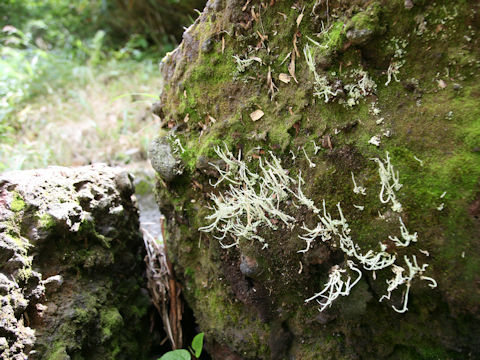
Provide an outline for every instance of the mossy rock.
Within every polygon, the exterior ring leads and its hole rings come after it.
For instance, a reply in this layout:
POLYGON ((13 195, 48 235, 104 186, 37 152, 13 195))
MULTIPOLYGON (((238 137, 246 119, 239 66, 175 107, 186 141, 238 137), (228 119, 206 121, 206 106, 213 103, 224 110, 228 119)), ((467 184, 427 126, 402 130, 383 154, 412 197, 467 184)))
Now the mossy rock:
POLYGON ((161 62, 165 83, 159 103, 164 117, 185 149, 182 158, 186 171, 169 183, 158 182, 159 204, 168 221, 168 249, 185 292, 214 359, 230 354, 246 359, 457 358, 479 358, 480 300, 480 261, 476 255, 480 249, 480 160, 479 55, 480 7, 477 1, 415 1, 412 9, 402 1, 284 2, 244 2, 229 0, 214 8, 210 4, 187 32, 181 45, 161 62), (270 150, 293 179, 301 173, 305 183, 302 190, 321 210, 324 199, 327 212, 338 218, 337 202, 348 220, 352 238, 361 249, 378 251, 381 241, 406 269, 404 257, 416 256, 420 264, 428 264, 423 274, 436 280, 437 288, 415 277, 409 290, 408 312, 396 313, 404 302, 405 287, 398 288, 389 300, 378 301, 386 294, 386 281, 393 275, 390 268, 373 272, 361 267, 362 278, 348 296, 340 297, 321 313, 314 301, 304 301, 323 289, 333 265, 344 266, 349 257, 336 247, 317 238, 305 254, 297 252, 305 248, 301 226, 316 227, 316 215, 307 209, 285 202, 279 207, 295 219, 295 229, 259 227, 258 232, 270 246, 264 249, 260 242, 242 238, 238 246, 223 250, 213 233, 197 231, 210 223, 205 217, 212 213, 211 194, 225 193, 229 187, 228 180, 215 187, 219 175, 215 169, 204 171, 206 162, 225 170, 214 148, 219 146, 242 158, 252 172, 260 173, 259 158, 270 159, 270 150), (385 159, 387 153, 403 187, 395 192, 403 212, 397 213, 378 199, 381 187, 377 165, 371 158, 385 159), (398 217, 419 240, 404 248, 394 245, 389 236, 400 236, 398 217), (240 267, 245 256, 255 261, 260 270, 253 276, 245 276, 240 267), (243 59, 257 58, 242 72, 238 72, 234 54, 243 59), (315 63, 313 72, 303 53, 308 43, 315 63), (366 188, 366 195, 353 193, 352 172, 358 184, 366 188), (202 51, 201 44, 207 39, 216 39, 212 50, 202 51), (368 29, 365 38, 348 35, 350 30, 368 29), (259 108, 265 115, 254 122, 249 115, 259 108))
POLYGON ((3 173, 0 180, 0 191, 5 201, 0 202, 0 270, 5 276, 0 277, 1 302, 0 309, 0 332, 9 341, 0 350, 0 359, 44 359, 57 360, 80 359, 148 359, 152 340, 147 336, 150 326, 147 312, 152 309, 145 287, 144 270, 144 245, 139 229, 138 210, 132 197, 134 189, 130 176, 121 170, 100 165, 76 168, 54 168, 3 173))

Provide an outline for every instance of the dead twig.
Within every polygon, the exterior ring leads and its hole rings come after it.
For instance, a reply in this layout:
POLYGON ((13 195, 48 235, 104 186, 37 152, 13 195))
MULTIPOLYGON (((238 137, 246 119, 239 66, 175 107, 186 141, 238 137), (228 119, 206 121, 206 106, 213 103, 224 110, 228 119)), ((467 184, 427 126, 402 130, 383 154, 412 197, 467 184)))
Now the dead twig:
MULTIPOLYGON (((141 226, 145 247, 147 253, 145 257, 147 280, 147 285, 152 297, 153 303, 161 318, 164 328, 171 343, 173 349, 178 349, 183 347, 183 335, 181 326, 181 322, 183 309, 182 302, 180 298, 181 288, 174 275, 173 267, 167 256, 166 242, 161 243, 147 231, 148 230, 141 226)), ((160 219, 163 240, 165 238, 164 217, 160 219)))

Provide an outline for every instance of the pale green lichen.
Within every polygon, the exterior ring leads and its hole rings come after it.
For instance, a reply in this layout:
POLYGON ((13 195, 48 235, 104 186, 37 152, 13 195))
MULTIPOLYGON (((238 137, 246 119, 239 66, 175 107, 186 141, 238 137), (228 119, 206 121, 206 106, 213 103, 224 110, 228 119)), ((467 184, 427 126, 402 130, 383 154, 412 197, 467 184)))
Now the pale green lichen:
MULTIPOLYGON (((387 281, 388 295, 379 300, 390 299, 391 292, 401 285, 406 285, 402 309, 392 308, 398 312, 406 312, 410 286, 414 276, 429 281, 436 287, 436 281, 423 275, 428 263, 419 267, 415 255, 410 259, 404 255, 404 260, 410 274, 406 277, 400 276, 404 268, 396 264, 397 256, 386 251, 387 246, 383 241, 379 241, 380 251, 369 250, 364 252, 351 236, 351 229, 338 202, 337 207, 340 218, 334 218, 327 212, 325 200, 323 200, 323 213, 315 206, 314 201, 307 197, 302 190, 303 180, 300 172, 297 180, 293 179, 282 166, 280 160, 270 152, 271 161, 259 158, 260 173, 251 172, 241 157, 241 153, 236 157, 227 149, 216 148, 216 152, 226 165, 225 170, 212 163, 219 174, 218 182, 211 184, 214 188, 227 181, 230 187, 221 195, 210 194, 214 204, 213 213, 205 217, 212 223, 198 229, 204 232, 222 234, 215 237, 224 249, 241 246, 240 240, 257 240, 263 245, 262 249, 269 248, 265 238, 259 235, 263 228, 278 229, 277 223, 292 231, 296 226, 297 221, 284 206, 288 199, 295 209, 301 206, 314 213, 319 220, 315 228, 309 229, 304 223, 301 229, 305 232, 298 237, 307 242, 307 248, 298 252, 306 253, 317 238, 334 248, 338 247, 349 257, 360 263, 365 270, 374 272, 392 267, 396 278, 387 281), (228 236, 234 241, 227 245, 222 242, 228 236)), ((347 265, 350 270, 360 274, 352 284, 350 275, 342 276, 348 270, 337 265, 331 267, 329 279, 322 291, 306 300, 308 302, 319 297, 320 311, 326 310, 338 296, 347 296, 355 284, 360 280, 361 272, 352 260, 348 260, 347 265)), ((393 169, 388 152, 385 159, 372 158, 377 163, 381 186, 379 194, 380 204, 392 202, 392 211, 402 212, 402 206, 395 194, 402 186, 399 181, 399 173, 393 169)), ((389 235, 389 239, 398 247, 407 247, 412 242, 417 242, 417 233, 410 234, 401 217, 399 217, 400 231, 403 242, 396 236, 389 235)), ((352 178, 354 185, 354 192, 365 194, 366 189, 357 187, 352 171, 352 178)), ((315 166, 302 148, 308 163, 315 166)))

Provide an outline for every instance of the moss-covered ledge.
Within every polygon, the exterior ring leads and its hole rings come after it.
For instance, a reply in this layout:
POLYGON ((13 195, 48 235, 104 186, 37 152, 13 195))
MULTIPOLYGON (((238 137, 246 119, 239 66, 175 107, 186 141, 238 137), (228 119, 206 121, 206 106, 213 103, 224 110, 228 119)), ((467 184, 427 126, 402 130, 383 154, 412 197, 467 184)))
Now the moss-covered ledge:
POLYGON ((146 334, 150 325, 146 315, 151 302, 145 288, 143 239, 139 231, 138 212, 133 195, 134 189, 130 175, 120 169, 99 165, 78 168, 55 167, 47 169, 6 173, 0 177, 0 272, 1 319, 0 324, 0 352, 2 359, 46 359, 55 360, 78 359, 141 359, 147 357, 152 342, 146 334))

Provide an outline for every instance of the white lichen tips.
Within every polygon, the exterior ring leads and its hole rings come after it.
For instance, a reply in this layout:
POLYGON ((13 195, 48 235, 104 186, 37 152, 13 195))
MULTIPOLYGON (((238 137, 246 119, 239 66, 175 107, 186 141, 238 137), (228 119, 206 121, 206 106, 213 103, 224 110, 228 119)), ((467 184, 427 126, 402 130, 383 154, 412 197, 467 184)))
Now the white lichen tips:
POLYGON ((260 174, 256 174, 250 171, 241 157, 241 152, 236 159, 231 152, 225 147, 225 151, 218 147, 214 150, 220 158, 225 162, 227 170, 222 170, 219 166, 212 164, 220 175, 219 180, 212 186, 217 187, 222 181, 227 181, 229 188, 221 195, 210 194, 214 203, 213 212, 205 218, 212 223, 198 229, 204 232, 216 232, 221 236, 214 236, 220 243, 223 248, 228 248, 239 245, 240 239, 257 240, 263 244, 263 248, 269 247, 264 238, 257 234, 260 227, 267 227, 276 231, 278 220, 291 229, 294 225, 295 219, 280 209, 281 202, 289 197, 290 191, 289 186, 295 184, 295 180, 288 176, 287 172, 282 168, 279 160, 270 152, 271 161, 259 159, 260 174), (227 237, 232 240, 229 245, 222 243, 227 237))
MULTIPOLYGON (((410 286, 415 277, 427 281, 432 289, 438 285, 434 279, 423 275, 429 264, 419 265, 415 255, 404 255, 401 265, 393 248, 405 248, 419 241, 417 232, 411 233, 399 215, 399 235, 390 235, 371 248, 360 246, 344 214, 340 202, 336 206, 339 215, 335 216, 328 212, 326 201, 322 201, 322 210, 316 207, 315 202, 304 194, 303 187, 305 182, 300 171, 297 179, 290 177, 289 172, 283 168, 279 159, 270 151, 268 158, 258 158, 258 172, 254 172, 248 168, 240 152, 236 158, 225 145, 225 149, 218 147, 214 150, 223 162, 225 166, 211 165, 218 171, 219 179, 211 186, 216 187, 221 183, 227 183, 227 189, 219 194, 211 194, 213 212, 205 218, 210 224, 199 228, 202 232, 212 232, 223 248, 237 247, 245 240, 261 242, 262 249, 268 248, 268 244, 262 233, 264 229, 277 230, 280 226, 287 231, 292 231, 299 224, 294 215, 300 207, 316 216, 317 222, 312 228, 304 222, 300 228, 298 238, 306 242, 306 246, 297 253, 306 253, 313 247, 316 240, 320 240, 332 248, 341 250, 345 256, 345 266, 337 265, 331 267, 324 289, 304 301, 316 300, 320 306, 319 311, 325 311, 339 296, 348 296, 355 285, 360 281, 363 271, 372 271, 372 280, 376 280, 376 272, 390 268, 394 276, 386 281, 386 293, 380 300, 391 300, 392 293, 401 286, 405 285, 400 308, 393 304, 391 308, 400 313, 407 311, 410 286), (356 278, 351 280, 355 272, 356 278)), ((381 205, 389 204, 394 212, 402 212, 402 207, 395 194, 402 186, 399 181, 399 172, 394 170, 387 151, 385 159, 375 158, 371 159, 377 164, 381 187, 378 196, 381 205)), ((355 179, 355 175, 351 172, 354 194, 366 195, 366 189, 358 185, 355 179)), ((383 215, 378 219, 388 222, 392 221, 391 216, 383 215)), ((309 167, 315 167, 302 146, 309 167)), ((364 206, 349 204, 354 208, 364 211, 364 206)), ((422 255, 429 256, 428 252, 421 250, 422 255)))
POLYGON ((347 269, 343 269, 336 265, 335 265, 330 269, 329 278, 322 291, 305 300, 306 303, 316 299, 320 306, 319 311, 322 311, 331 306, 332 302, 340 296, 348 296, 351 290, 358 282, 362 278, 362 273, 352 260, 347 260, 347 264, 348 268, 357 274, 357 277, 353 283, 351 283, 352 279, 350 275, 347 273, 347 269))
POLYGON ((246 71, 246 69, 250 66, 255 62, 257 62, 262 65, 263 63, 262 59, 258 57, 254 57, 243 59, 236 55, 232 55, 235 60, 237 68, 238 73, 242 73, 246 71))
MULTIPOLYGON (((314 55, 310 46, 306 44, 303 50, 304 56, 308 67, 314 78, 313 81, 314 91, 313 95, 320 99, 324 99, 325 104, 329 102, 338 95, 338 91, 333 91, 333 87, 329 82, 325 75, 321 76, 316 70, 316 64, 314 59, 314 55)), ((313 43, 317 46, 321 45, 315 42, 313 43)))
POLYGON ((409 234, 408 230, 403 222, 401 217, 399 217, 401 235, 404 241, 399 240, 398 237, 394 236, 389 236, 389 239, 393 241, 397 247, 405 247, 409 246, 411 242, 417 242, 417 235, 416 231, 414 234, 409 234))
POLYGON ((416 277, 429 282, 428 286, 432 288, 437 287, 437 282, 433 278, 422 275, 428 266, 428 264, 424 264, 420 267, 418 264, 417 259, 414 254, 410 260, 406 254, 404 260, 407 266, 408 271, 408 275, 403 275, 405 268, 395 265, 392 266, 392 271, 395 276, 391 279, 386 281, 388 286, 387 291, 387 295, 382 296, 379 301, 386 299, 390 300, 392 292, 405 283, 406 287, 402 297, 403 306, 399 309, 394 305, 391 306, 396 312, 403 313, 408 310, 408 302, 410 289, 412 280, 416 277))
POLYGON ((368 142, 368 143, 377 147, 381 146, 380 145, 380 140, 381 142, 380 136, 376 135, 372 137, 371 137, 369 141, 368 142))
POLYGON ((353 172, 351 172, 352 181, 354 186, 353 191, 356 194, 366 195, 366 188, 362 187, 357 185, 355 179, 353 172))
POLYGON ((379 198, 381 203, 385 204, 389 202, 392 203, 391 207, 393 211, 398 212, 402 212, 402 206, 400 202, 396 199, 395 191, 399 191, 402 186, 399 182, 399 177, 398 170, 396 173, 390 161, 389 154, 390 153, 386 152, 386 159, 382 160, 378 158, 370 159, 378 163, 378 170, 380 178, 381 190, 379 194, 379 198))

